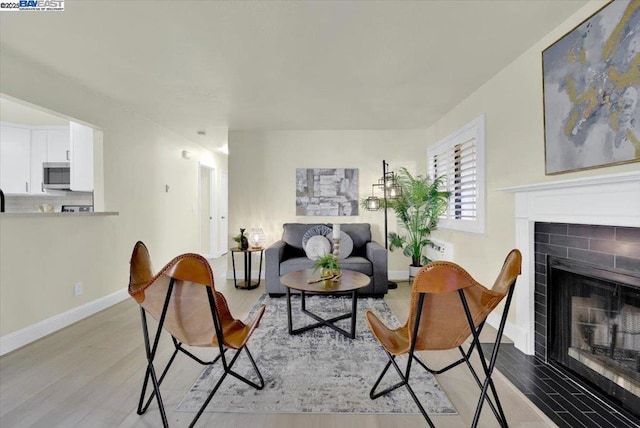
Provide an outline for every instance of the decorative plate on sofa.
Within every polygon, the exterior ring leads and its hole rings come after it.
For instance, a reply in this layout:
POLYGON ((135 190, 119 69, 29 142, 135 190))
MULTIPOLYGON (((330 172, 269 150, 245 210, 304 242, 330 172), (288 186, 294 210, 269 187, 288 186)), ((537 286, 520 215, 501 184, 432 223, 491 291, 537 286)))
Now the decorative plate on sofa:
POLYGON ((302 248, 306 250, 307 243, 312 236, 320 235, 326 237, 330 239, 332 233, 332 229, 326 226, 322 225, 318 225, 312 227, 305 232, 302 238, 302 248))
POLYGON ((331 253, 331 244, 328 238, 324 236, 320 235, 314 235, 308 240, 306 245, 304 249, 306 254, 308 258, 315 261, 324 256, 331 253))
POLYGON ((302 240, 302 247, 309 259, 316 260, 332 251, 332 244, 330 240, 332 229, 323 225, 318 225, 312 227, 304 233, 302 240))

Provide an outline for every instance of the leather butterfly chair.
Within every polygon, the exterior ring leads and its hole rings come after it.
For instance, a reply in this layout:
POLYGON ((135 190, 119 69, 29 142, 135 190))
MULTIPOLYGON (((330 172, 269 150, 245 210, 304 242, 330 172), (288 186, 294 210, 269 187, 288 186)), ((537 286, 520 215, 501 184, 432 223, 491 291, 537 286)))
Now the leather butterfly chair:
POLYGON ((492 288, 488 289, 477 282, 462 268, 455 263, 440 261, 429 263, 420 270, 414 281, 408 319, 405 325, 396 329, 389 329, 372 311, 367 311, 366 318, 369 327, 388 355, 389 360, 370 392, 370 398, 375 399, 405 385, 430 427, 434 426, 410 385, 411 366, 414 360, 425 369, 434 374, 442 373, 465 362, 481 391, 471 427, 477 427, 485 398, 501 426, 508 426, 491 376, 494 368, 516 280, 521 271, 521 252, 513 249, 508 255, 492 288), (488 362, 478 340, 487 317, 506 296, 506 300, 493 349, 488 362), (439 370, 433 370, 423 363, 414 352, 419 351, 452 349, 457 347, 462 355, 460 359, 439 370), (375 390, 392 364, 402 380, 379 393, 375 390), (481 382, 469 359, 475 349, 480 359, 485 379, 481 382), (408 353, 408 359, 404 374, 396 361, 396 357, 408 353), (465 352, 461 346, 470 335, 472 339, 469 350, 465 352), (490 389, 493 400, 487 396, 490 389))
POLYGON ((263 378, 247 346, 247 342, 253 331, 257 327, 265 309, 264 304, 247 324, 233 318, 223 295, 215 290, 213 272, 207 260, 198 254, 183 254, 170 261, 161 271, 154 275, 148 251, 143 242, 136 242, 130 262, 130 280, 128 289, 129 293, 140 305, 142 323, 147 361, 147 367, 137 412, 143 415, 155 396, 160 410, 163 426, 167 427, 168 423, 160 391, 160 385, 178 353, 183 353, 203 365, 212 365, 221 359, 224 372, 192 421, 190 427, 194 425, 227 375, 229 374, 259 390, 264 387, 263 378), (163 328, 171 335, 174 346, 174 351, 158 379, 154 361, 163 328), (260 382, 256 383, 234 372, 232 368, 243 348, 249 358, 260 382), (215 359, 207 362, 200 359, 185 349, 183 345, 198 347, 217 347, 219 352, 215 359), (153 344, 150 339, 147 313, 158 321, 158 325, 153 344), (144 404, 149 378, 154 389, 144 404), (229 362, 226 352, 228 349, 237 350, 229 362))

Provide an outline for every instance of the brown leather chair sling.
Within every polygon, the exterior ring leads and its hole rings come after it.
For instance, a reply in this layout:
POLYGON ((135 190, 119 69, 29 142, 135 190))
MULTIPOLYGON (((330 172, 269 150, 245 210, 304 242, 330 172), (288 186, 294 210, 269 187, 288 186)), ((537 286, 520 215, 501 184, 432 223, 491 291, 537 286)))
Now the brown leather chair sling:
POLYGON ((416 276, 413 285, 409 315, 405 325, 396 329, 389 329, 372 311, 367 311, 366 318, 369 327, 388 355, 389 360, 370 392, 370 398, 375 399, 405 385, 430 427, 435 427, 412 389, 409 380, 413 360, 433 374, 441 374, 462 363, 466 363, 481 391, 471 427, 477 426, 485 398, 501 426, 508 426, 491 376, 494 368, 516 280, 521 271, 521 253, 513 249, 508 255, 492 288, 488 289, 477 282, 462 268, 455 263, 439 261, 430 263, 423 267, 416 276), (505 296, 506 299, 493 350, 487 362, 479 341, 479 336, 487 317, 505 296), (452 349, 458 347, 463 357, 440 370, 432 370, 415 355, 416 351, 452 349), (379 393, 376 389, 392 363, 402 380, 379 393), (480 358, 485 378, 482 383, 469 360, 474 348, 480 358), (409 354, 404 374, 394 359, 401 354, 409 354), (461 346, 471 334, 472 340, 469 350, 465 352, 461 346), (489 388, 496 403, 487 395, 489 388))
POLYGON ((230 312, 224 296, 215 290, 213 274, 211 267, 206 259, 196 254, 183 254, 173 259, 158 273, 154 275, 148 251, 143 242, 136 242, 130 262, 130 280, 128 289, 129 293, 140 305, 143 332, 147 359, 147 367, 137 411, 141 415, 147 410, 155 395, 160 409, 163 426, 167 427, 168 423, 159 387, 179 351, 203 365, 212 365, 221 359, 224 372, 190 424, 194 425, 228 373, 260 391, 264 386, 263 378, 247 346, 247 342, 253 331, 257 327, 265 309, 264 305, 260 308, 250 321, 244 322, 234 319, 230 312), (153 364, 161 334, 163 329, 170 333, 175 349, 159 379, 153 364), (259 379, 258 383, 249 380, 233 371, 232 367, 244 348, 259 379), (218 347, 219 352, 215 359, 207 362, 200 359, 185 349, 183 345, 199 347, 218 347), (151 343, 146 315, 148 313, 159 322, 153 343, 151 343), (144 404, 149 378, 154 389, 144 404), (232 360, 227 361, 226 351, 230 348, 236 350, 232 360))

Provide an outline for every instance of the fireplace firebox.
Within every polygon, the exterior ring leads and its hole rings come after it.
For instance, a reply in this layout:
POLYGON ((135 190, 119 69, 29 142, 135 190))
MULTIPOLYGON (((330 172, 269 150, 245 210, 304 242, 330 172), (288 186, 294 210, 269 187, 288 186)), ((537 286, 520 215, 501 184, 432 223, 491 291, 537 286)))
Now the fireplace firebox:
POLYGON ((579 261, 550 256, 547 259, 547 361, 552 365, 575 376, 591 390, 600 394, 635 415, 640 417, 640 275, 635 275, 630 272, 609 268, 603 268, 579 261))

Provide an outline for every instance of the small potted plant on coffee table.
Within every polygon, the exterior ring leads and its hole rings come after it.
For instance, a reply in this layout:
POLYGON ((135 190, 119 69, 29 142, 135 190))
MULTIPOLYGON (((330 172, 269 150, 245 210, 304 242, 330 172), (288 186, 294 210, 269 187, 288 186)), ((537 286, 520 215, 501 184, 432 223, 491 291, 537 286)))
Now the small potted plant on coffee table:
POLYGON ((316 262, 314 266, 314 271, 320 270, 320 275, 322 280, 337 280, 340 276, 340 268, 339 263, 337 258, 334 254, 330 253, 320 257, 316 262))

